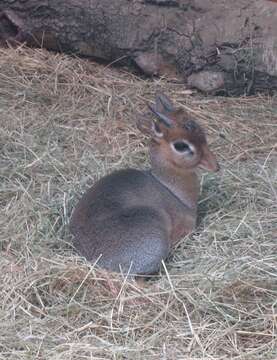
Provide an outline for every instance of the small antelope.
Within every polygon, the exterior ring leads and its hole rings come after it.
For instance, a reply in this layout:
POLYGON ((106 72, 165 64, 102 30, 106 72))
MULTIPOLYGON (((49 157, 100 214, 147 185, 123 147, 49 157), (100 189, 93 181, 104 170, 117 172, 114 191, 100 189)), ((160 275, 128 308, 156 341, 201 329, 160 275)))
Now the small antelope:
POLYGON ((138 118, 137 125, 141 132, 150 137, 150 148, 151 170, 145 170, 127 169, 116 171, 96 182, 83 196, 77 205, 73 213, 70 224, 71 231, 74 235, 74 245, 78 252, 87 259, 110 271, 119 271, 128 272, 135 275, 156 273, 159 269, 162 260, 167 258, 170 250, 179 240, 193 230, 196 222, 197 208, 197 201, 199 193, 199 184, 196 173, 197 167, 202 167, 210 171, 217 171, 219 166, 215 157, 208 146, 204 132, 194 119, 182 109, 175 109, 171 101, 164 94, 158 94, 156 98, 155 106, 149 105, 153 116, 142 116, 138 118))

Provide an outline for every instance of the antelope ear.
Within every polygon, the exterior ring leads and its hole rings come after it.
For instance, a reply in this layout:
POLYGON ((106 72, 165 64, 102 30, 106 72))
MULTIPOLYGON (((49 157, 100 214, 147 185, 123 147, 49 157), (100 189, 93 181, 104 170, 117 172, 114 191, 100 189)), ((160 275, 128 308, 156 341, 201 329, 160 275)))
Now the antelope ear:
POLYGON ((138 114, 136 124, 138 129, 144 134, 151 137, 153 139, 157 141, 158 141, 164 137, 166 131, 165 126, 157 121, 154 120, 149 117, 150 116, 138 114))
POLYGON ((148 106, 151 111, 151 112, 155 114, 159 121, 160 122, 164 125, 169 128, 173 126, 173 123, 169 116, 160 112, 156 110, 156 108, 149 104, 148 106))
POLYGON ((172 102, 165 94, 161 93, 157 93, 156 95, 155 102, 155 110, 158 112, 163 114, 172 112, 174 110, 174 106, 172 102))
POLYGON ((152 137, 158 139, 159 139, 163 138, 165 134, 165 130, 163 130, 163 128, 159 122, 153 121, 152 122, 152 135, 153 133, 152 137))

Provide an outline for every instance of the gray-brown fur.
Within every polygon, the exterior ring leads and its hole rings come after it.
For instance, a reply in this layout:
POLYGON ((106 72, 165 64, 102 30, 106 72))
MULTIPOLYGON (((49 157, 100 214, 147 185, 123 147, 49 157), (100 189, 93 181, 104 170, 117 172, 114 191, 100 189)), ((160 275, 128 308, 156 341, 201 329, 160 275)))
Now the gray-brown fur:
POLYGON ((175 110, 170 100, 164 95, 157 95, 156 104, 151 107, 156 117, 154 127, 154 120, 148 116, 141 117, 138 122, 139 128, 145 133, 151 136, 150 151, 151 167, 149 171, 130 169, 121 170, 104 177, 85 193, 75 208, 71 219, 70 228, 74 236, 74 244, 79 253, 90 261, 95 262, 100 266, 112 271, 129 271, 133 274, 150 274, 158 271, 162 260, 166 259, 172 246, 184 236, 193 230, 196 220, 197 201, 199 190, 199 185, 195 170, 200 165, 206 166, 209 170, 216 171, 218 166, 214 156, 208 148, 204 133, 195 121, 193 126, 184 126, 189 115, 179 110, 175 110), (172 147, 172 141, 185 139, 195 150, 192 161, 191 157, 185 161, 182 154, 178 154, 172 147), (170 128, 160 119, 163 115, 169 118, 170 128))

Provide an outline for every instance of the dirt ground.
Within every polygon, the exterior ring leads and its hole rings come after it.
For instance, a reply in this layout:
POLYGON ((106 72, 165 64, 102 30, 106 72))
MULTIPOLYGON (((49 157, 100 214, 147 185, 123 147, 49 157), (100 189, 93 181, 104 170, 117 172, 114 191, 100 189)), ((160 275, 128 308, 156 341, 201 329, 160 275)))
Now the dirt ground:
POLYGON ((0 294, 0 359, 10 360, 29 359, 81 360, 96 359, 214 359, 273 360, 277 357, 277 97, 210 98, 192 94, 179 84, 169 83, 164 79, 151 81, 140 79, 121 70, 104 67, 88 61, 42 51, 21 48, 0 50, 0 169, 1 173, 0 294), (145 110, 145 101, 153 101, 156 90, 162 90, 172 98, 175 103, 193 112, 207 131, 211 147, 218 155, 222 170, 216 174, 201 173, 201 196, 199 202, 199 219, 196 231, 183 239, 163 266, 159 275, 152 279, 142 288, 130 280, 98 270, 77 255, 72 248, 68 225, 70 214, 80 195, 97 179, 112 170, 129 166, 141 168, 148 166, 147 141, 135 128, 135 112, 145 110))

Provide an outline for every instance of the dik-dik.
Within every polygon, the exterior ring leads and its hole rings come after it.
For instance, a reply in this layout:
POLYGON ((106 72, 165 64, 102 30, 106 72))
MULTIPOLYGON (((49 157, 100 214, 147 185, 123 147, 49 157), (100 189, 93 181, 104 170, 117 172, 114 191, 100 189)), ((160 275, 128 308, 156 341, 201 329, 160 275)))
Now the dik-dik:
POLYGON ((136 124, 141 131, 150 137, 150 144, 149 148, 151 165, 150 170, 125 169, 114 172, 102 178, 91 187, 83 196, 77 205, 73 213, 70 225, 71 231, 74 235, 74 245, 78 252, 88 260, 108 270, 128 272, 135 275, 144 274, 152 274, 158 271, 163 259, 166 259, 172 247, 183 237, 193 230, 196 222, 197 210, 197 201, 199 193, 199 183, 196 173, 196 168, 201 167, 211 171, 216 171, 220 168, 215 157, 209 148, 203 130, 193 117, 181 108, 175 109, 171 101, 163 93, 156 96, 155 106, 149 105, 152 116, 140 116, 136 124))

